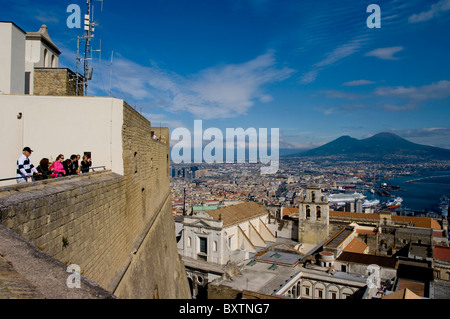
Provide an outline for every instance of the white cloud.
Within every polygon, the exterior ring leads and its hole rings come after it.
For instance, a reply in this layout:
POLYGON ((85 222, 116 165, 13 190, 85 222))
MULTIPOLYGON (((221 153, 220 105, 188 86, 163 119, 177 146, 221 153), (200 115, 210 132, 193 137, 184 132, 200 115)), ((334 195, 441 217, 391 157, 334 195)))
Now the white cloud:
POLYGON ((337 62, 357 52, 361 46, 361 45, 363 41, 362 39, 356 39, 342 45, 338 47, 332 51, 327 54, 325 58, 319 62, 315 64, 315 66, 320 67, 327 66, 337 62))
POLYGON ((319 71, 326 67, 336 63, 343 59, 348 57, 358 52, 361 47, 367 38, 362 37, 358 37, 350 41, 337 47, 333 50, 327 53, 323 59, 312 66, 311 70, 307 72, 301 77, 300 82, 304 84, 308 84, 314 82, 318 75, 319 71))
POLYGON ((314 82, 316 79, 318 75, 318 70, 312 70, 303 75, 300 81, 304 84, 308 84, 314 82))
POLYGON ((263 89, 266 84, 283 81, 295 71, 285 67, 277 68, 274 52, 270 51, 243 64, 230 64, 215 66, 186 77, 177 74, 160 68, 154 65, 150 67, 140 65, 121 57, 114 59, 113 68, 116 78, 112 87, 116 90, 120 90, 124 95, 141 103, 149 103, 153 101, 155 105, 164 105, 165 110, 173 113, 188 112, 200 119, 227 118, 235 117, 244 114, 258 101, 265 103, 270 101, 274 98, 263 89))
POLYGON ((360 96, 358 94, 340 91, 338 90, 325 90, 321 92, 327 96, 327 97, 334 98, 344 99, 353 100, 358 99, 360 96))
POLYGON ((420 100, 441 99, 450 97, 450 81, 443 80, 438 82, 418 87, 411 86, 411 87, 398 86, 396 87, 381 87, 375 90, 375 94, 380 96, 395 97, 410 99, 415 100, 420 100))
POLYGON ((395 60, 399 59, 398 57, 394 57, 394 53, 395 54, 403 50, 404 48, 400 46, 395 47, 379 48, 369 52, 364 55, 368 56, 372 56, 385 60, 395 60))
POLYGON ((408 20, 411 23, 415 23, 427 21, 437 17, 441 15, 442 13, 450 10, 450 0, 442 0, 438 2, 431 5, 430 9, 427 11, 419 12, 421 13, 411 15, 408 20))
POLYGON ((382 107, 385 111, 392 112, 400 112, 412 110, 417 108, 418 107, 414 104, 409 103, 409 104, 396 105, 394 104, 386 104, 382 105, 382 107))
POLYGON ((364 80, 364 79, 362 80, 357 80, 346 82, 341 85, 346 86, 359 86, 368 85, 376 83, 376 82, 368 80, 364 80))

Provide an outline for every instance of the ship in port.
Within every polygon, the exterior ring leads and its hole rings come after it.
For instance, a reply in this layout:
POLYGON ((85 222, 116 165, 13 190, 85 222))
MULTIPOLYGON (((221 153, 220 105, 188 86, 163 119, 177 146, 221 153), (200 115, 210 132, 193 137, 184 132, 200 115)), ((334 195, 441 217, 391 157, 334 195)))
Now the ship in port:
POLYGON ((450 200, 449 199, 447 196, 443 195, 444 196, 441 196, 439 203, 439 207, 441 211, 441 215, 443 216, 447 216, 448 214, 448 209, 450 200))
POLYGON ((373 207, 378 205, 380 202, 380 201, 376 199, 374 200, 365 200, 363 204, 362 205, 363 208, 369 207, 373 207))
POLYGON ((327 197, 330 203, 334 203, 340 205, 345 205, 345 203, 355 202, 355 201, 359 199, 362 200, 366 197, 362 194, 357 192, 356 192, 349 194, 341 193, 337 193, 328 195, 327 197))
POLYGON ((400 197, 397 197, 394 199, 386 202, 385 205, 387 209, 394 209, 400 207, 403 201, 404 200, 400 197))

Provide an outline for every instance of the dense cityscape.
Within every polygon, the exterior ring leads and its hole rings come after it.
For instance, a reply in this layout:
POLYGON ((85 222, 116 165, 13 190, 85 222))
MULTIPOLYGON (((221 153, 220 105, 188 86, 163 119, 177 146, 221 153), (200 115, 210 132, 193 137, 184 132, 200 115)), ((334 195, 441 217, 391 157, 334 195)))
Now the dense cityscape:
MULTIPOLYGON (((0 109, 3 163, 0 167, 0 299, 155 299, 168 316, 195 314, 203 316, 266 314, 271 318, 285 312, 288 305, 298 312, 301 300, 450 299, 450 128, 448 124, 450 99, 450 66, 448 37, 450 0, 391 1, 380 4, 357 4, 351 0, 337 2, 252 0, 244 1, 167 1, 131 2, 91 0, 79 4, 46 0, 35 2, 3 1, 4 18, 0 22, 0 109)), ((336 313, 336 308, 321 305, 315 309, 336 313)))
MULTIPOLYGON (((387 180, 400 176, 410 176, 429 171, 446 171, 450 169, 450 160, 438 160, 423 162, 414 161, 408 164, 403 161, 397 164, 387 161, 383 163, 366 161, 345 161, 327 158, 311 158, 285 157, 280 160, 280 168, 276 174, 268 175, 260 175, 260 164, 171 164, 171 185, 174 214, 181 214, 184 208, 187 211, 194 206, 223 205, 236 203, 240 201, 251 200, 267 205, 275 205, 287 207, 298 207, 298 198, 296 194, 309 183, 318 183, 329 194, 335 192, 352 192, 381 188, 381 181, 387 180)), ((415 215, 427 213, 416 210, 415 215)))

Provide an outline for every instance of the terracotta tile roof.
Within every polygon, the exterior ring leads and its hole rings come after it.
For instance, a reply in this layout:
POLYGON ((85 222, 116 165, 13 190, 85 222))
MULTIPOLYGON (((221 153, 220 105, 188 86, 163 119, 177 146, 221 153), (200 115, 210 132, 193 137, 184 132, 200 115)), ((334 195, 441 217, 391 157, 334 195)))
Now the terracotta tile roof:
POLYGON ((422 299, 422 298, 407 288, 404 289, 395 291, 395 292, 389 294, 382 297, 382 299, 422 299))
POLYGON ((418 296, 423 297, 425 296, 425 283, 406 279, 401 277, 398 281, 398 291, 401 291, 407 289, 412 292, 418 296))
POLYGON ((284 216, 288 216, 294 213, 298 213, 299 212, 299 208, 291 207, 284 207, 283 210, 283 214, 282 218, 284 216))
POLYGON ((360 240, 356 238, 355 238, 342 250, 346 252, 360 253, 364 253, 364 252, 368 246, 363 242, 360 240))
POLYGON ((361 234, 363 234, 376 235, 376 231, 372 230, 364 229, 356 229, 356 233, 361 234))
POLYGON ((259 204, 255 202, 245 202, 230 206, 229 206, 215 210, 205 212, 209 215, 215 220, 219 220, 220 217, 223 221, 223 227, 227 227, 233 225, 235 225, 250 219, 267 214, 268 212, 259 204))
POLYGON ((450 247, 436 246, 433 249, 433 258, 443 260, 450 261, 450 247))
POLYGON ((394 215, 391 217, 393 221, 406 222, 412 222, 413 226, 415 227, 430 228, 439 230, 442 229, 440 225, 437 221, 432 218, 428 217, 422 217, 402 216, 396 216, 394 215))

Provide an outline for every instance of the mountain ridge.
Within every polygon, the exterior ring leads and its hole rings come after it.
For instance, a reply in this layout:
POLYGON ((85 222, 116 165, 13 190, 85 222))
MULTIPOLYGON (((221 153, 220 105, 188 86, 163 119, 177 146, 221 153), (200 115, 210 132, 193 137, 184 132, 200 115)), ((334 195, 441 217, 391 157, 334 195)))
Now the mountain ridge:
POLYGON ((326 157, 331 156, 360 158, 358 157, 370 157, 368 158, 381 157, 408 156, 423 158, 442 159, 450 159, 450 150, 442 148, 426 145, 414 143, 403 138, 393 133, 387 132, 381 132, 368 138, 358 139, 345 135, 321 146, 292 156, 313 157, 326 157))

